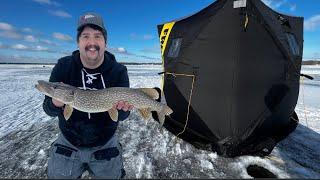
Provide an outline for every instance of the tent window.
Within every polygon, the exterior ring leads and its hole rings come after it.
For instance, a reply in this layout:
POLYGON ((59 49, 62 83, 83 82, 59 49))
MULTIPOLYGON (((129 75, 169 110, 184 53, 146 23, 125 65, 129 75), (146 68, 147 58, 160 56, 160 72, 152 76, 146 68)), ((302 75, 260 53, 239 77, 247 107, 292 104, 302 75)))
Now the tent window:
POLYGON ((173 39, 168 53, 167 56, 170 57, 174 58, 178 57, 181 45, 182 39, 183 38, 175 38, 177 39, 173 39))
POLYGON ((290 47, 291 51, 294 55, 299 56, 300 54, 299 47, 296 40, 295 36, 291 33, 286 33, 286 38, 287 36, 288 43, 290 47))

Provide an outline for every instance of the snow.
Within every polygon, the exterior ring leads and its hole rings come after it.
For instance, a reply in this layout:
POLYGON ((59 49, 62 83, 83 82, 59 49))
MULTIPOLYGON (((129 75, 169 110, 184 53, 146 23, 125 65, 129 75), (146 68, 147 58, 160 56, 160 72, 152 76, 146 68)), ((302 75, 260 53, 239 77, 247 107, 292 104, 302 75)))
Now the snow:
MULTIPOLYGON (((190 144, 176 137, 164 128, 160 129, 159 124, 152 119, 146 122, 142 120, 137 111, 133 110, 128 119, 120 123, 117 133, 123 148, 124 166, 127 174, 125 178, 254 178, 246 172, 249 165, 257 165, 265 168, 280 178, 320 178, 320 93, 320 66, 302 66, 302 73, 314 76, 314 80, 303 79, 296 109, 300 122, 295 131, 277 145, 270 155, 264 158, 252 156, 242 156, 234 158, 225 158, 218 155, 214 152, 197 149, 190 144)), ((37 80, 48 80, 53 65, 0 65, 0 178, 46 178, 46 172, 48 152, 51 143, 56 139, 58 134, 57 119, 47 116, 42 109, 43 95, 34 88, 37 80)), ((161 76, 157 74, 163 70, 160 65, 127 65, 131 87, 159 87, 161 76)), ((82 177, 88 177, 87 171, 82 177)))
POLYGON ((241 178, 253 178, 247 173, 246 169, 248 166, 253 164, 258 165, 267 169, 271 172, 276 175, 278 175, 278 178, 290 178, 286 172, 280 169, 274 164, 273 165, 271 161, 266 161, 266 160, 259 157, 245 156, 244 156, 237 158, 237 161, 235 162, 230 164, 230 168, 232 168, 236 170, 239 174, 241 178))

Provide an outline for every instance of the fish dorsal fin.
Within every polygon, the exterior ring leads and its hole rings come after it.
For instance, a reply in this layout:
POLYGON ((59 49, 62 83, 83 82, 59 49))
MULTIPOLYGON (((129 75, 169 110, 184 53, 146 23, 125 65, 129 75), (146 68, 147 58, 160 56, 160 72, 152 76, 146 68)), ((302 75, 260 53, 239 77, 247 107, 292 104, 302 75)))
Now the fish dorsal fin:
POLYGON ((138 109, 139 112, 144 119, 146 121, 150 119, 151 117, 151 112, 150 108, 144 108, 142 109, 138 109))
POLYGON ((64 107, 64 111, 63 114, 65 119, 68 120, 71 116, 73 111, 73 107, 69 105, 67 105, 64 107))
POLYGON ((108 110, 109 115, 112 120, 116 122, 118 121, 118 110, 116 108, 112 108, 108 110))
POLYGON ((159 94, 158 91, 152 88, 137 88, 142 91, 153 99, 155 100, 159 98, 159 94))

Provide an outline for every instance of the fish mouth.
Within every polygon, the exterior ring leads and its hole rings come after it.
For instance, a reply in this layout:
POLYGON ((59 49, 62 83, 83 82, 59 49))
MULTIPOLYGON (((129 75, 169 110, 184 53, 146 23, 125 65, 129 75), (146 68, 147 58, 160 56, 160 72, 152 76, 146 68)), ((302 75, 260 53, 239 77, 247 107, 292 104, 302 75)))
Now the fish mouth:
POLYGON ((44 94, 50 96, 50 98, 53 94, 53 88, 48 82, 41 80, 40 81, 39 79, 38 84, 35 85, 35 88, 44 94))
POLYGON ((41 82, 40 84, 38 80, 38 84, 35 84, 35 88, 40 91, 43 92, 43 85, 42 87, 41 82))
POLYGON ((36 89, 42 92, 43 91, 42 87, 38 84, 36 84, 35 87, 36 89))

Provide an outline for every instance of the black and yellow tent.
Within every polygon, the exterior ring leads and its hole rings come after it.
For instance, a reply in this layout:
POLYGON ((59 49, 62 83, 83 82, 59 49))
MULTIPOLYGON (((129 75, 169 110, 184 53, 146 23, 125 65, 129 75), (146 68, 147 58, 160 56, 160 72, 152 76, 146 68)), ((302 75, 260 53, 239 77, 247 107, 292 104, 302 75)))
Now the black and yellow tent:
POLYGON ((195 14, 182 19, 158 25, 158 31, 160 39, 163 62, 163 77, 162 88, 167 104, 173 109, 174 113, 167 117, 164 127, 179 137, 199 147, 210 147, 221 155, 232 157, 245 154, 266 155, 270 153, 276 144, 296 128, 298 118, 294 111, 299 93, 299 84, 303 46, 303 18, 285 15, 274 11, 259 0, 218 0, 207 7, 195 14))

